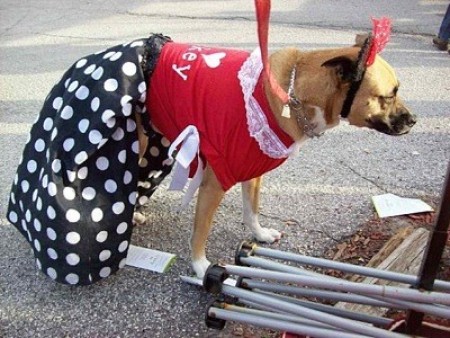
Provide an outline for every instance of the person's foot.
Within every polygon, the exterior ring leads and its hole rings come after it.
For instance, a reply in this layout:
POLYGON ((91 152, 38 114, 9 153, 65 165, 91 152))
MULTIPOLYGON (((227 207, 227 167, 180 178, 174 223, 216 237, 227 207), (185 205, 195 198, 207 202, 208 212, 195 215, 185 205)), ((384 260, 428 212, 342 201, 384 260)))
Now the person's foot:
POLYGON ((440 39, 438 36, 437 36, 433 38, 433 44, 440 50, 444 50, 444 51, 448 49, 448 41, 440 39))

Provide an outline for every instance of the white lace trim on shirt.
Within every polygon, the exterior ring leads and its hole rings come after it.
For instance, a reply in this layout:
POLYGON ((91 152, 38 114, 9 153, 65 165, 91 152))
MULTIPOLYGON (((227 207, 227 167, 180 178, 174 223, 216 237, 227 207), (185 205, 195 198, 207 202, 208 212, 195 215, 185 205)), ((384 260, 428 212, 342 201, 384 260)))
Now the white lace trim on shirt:
POLYGON ((257 141, 262 152, 272 158, 280 159, 288 157, 294 149, 294 144, 288 148, 281 141, 276 134, 270 127, 267 118, 259 104, 253 96, 253 93, 257 83, 263 67, 261 59, 260 49, 255 49, 243 64, 238 74, 244 98, 248 129, 251 137, 252 137, 257 141))

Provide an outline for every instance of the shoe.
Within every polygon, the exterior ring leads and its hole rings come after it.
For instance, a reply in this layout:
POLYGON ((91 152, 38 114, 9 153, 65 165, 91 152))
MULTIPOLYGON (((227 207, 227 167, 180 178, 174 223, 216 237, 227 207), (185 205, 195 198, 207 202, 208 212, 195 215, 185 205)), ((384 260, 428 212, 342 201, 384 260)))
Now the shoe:
POLYGON ((448 41, 442 40, 437 36, 433 38, 433 44, 440 50, 444 50, 442 51, 448 50, 448 41))

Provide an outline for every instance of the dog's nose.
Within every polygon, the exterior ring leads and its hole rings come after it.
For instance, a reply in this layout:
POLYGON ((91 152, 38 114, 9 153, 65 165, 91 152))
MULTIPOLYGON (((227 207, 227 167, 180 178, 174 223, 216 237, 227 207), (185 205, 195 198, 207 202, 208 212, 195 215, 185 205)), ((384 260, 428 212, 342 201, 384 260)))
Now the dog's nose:
POLYGON ((417 121, 417 117, 413 114, 409 112, 406 108, 401 108, 403 109, 397 110, 397 114, 391 117, 391 126, 395 133, 400 134, 401 134, 408 131, 415 125, 417 121))

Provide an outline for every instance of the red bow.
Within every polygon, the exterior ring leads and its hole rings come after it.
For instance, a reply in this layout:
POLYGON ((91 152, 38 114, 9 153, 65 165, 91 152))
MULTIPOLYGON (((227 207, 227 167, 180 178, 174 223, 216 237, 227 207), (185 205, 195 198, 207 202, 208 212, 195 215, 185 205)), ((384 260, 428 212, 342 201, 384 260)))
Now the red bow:
POLYGON ((384 17, 378 19, 372 18, 373 27, 372 34, 372 39, 368 54, 366 63, 366 67, 372 65, 375 59, 376 54, 382 51, 390 38, 391 30, 391 19, 384 17))

